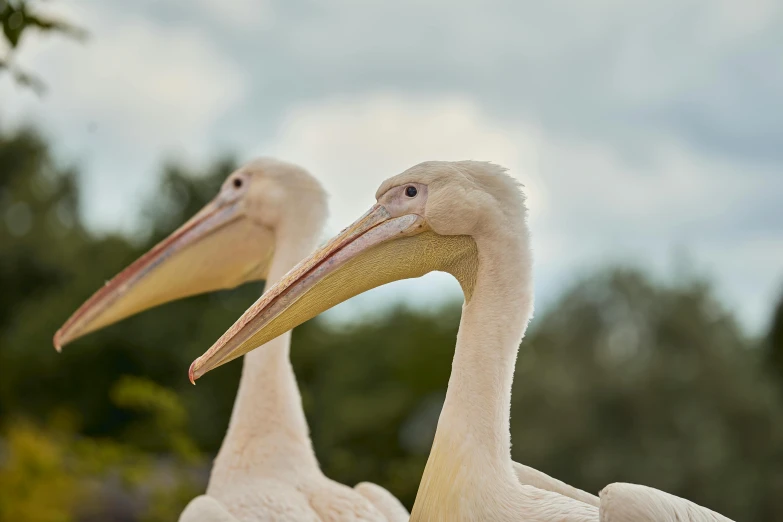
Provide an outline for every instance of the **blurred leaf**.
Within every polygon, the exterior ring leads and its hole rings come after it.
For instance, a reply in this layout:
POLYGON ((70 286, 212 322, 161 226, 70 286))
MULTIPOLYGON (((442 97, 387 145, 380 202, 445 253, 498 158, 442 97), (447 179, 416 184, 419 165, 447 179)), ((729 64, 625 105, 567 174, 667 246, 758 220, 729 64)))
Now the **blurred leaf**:
POLYGON ((34 3, 27 0, 0 0, 0 25, 3 31, 3 36, 11 50, 6 57, 0 57, 0 73, 4 71, 9 72, 19 84, 30 88, 39 94, 43 94, 45 87, 43 81, 33 74, 23 71, 14 65, 11 58, 13 53, 21 43, 23 35, 31 29, 43 33, 53 32, 81 40, 87 37, 86 31, 72 24, 61 19, 48 16, 30 8, 34 3))

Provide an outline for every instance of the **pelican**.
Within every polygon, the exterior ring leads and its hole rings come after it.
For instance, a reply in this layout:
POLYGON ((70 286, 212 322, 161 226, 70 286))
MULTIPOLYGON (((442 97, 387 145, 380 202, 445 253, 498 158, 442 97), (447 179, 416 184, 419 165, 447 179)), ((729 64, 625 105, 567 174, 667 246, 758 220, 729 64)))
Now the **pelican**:
POLYGON ((509 410, 515 356, 532 309, 532 285, 530 257, 523 199, 517 184, 494 165, 470 162, 452 163, 431 162, 420 165, 383 183, 377 194, 378 203, 359 220, 295 268, 248 310, 222 338, 190 367, 192 379, 255 348, 257 341, 267 342, 313 316, 361 292, 395 280, 420 276, 437 269, 453 274, 463 288, 465 301, 450 380, 435 439, 416 499, 411 521, 518 520, 523 514, 532 520, 597 520, 597 508, 569 497, 520 483, 510 456, 509 410))
MULTIPOLYGON (((88 333, 159 304, 192 295, 234 287, 246 282, 266 279, 269 284, 281 278, 291 267, 314 249, 327 215, 327 197, 320 184, 303 168, 267 157, 253 161, 229 175, 217 196, 185 224, 110 281, 77 310, 53 338, 57 349, 88 333)), ((181 515, 181 522, 229 522, 266 520, 315 521, 363 521, 394 522, 408 520, 408 512, 390 492, 372 483, 361 483, 352 489, 329 479, 322 473, 315 456, 289 356, 291 336, 287 332, 246 357, 227 433, 213 465, 206 494, 193 499, 181 515)))
POLYGON ((357 221, 293 269, 255 303, 237 321, 204 355, 195 360, 188 371, 191 381, 269 341, 327 309, 362 292, 396 280, 419 277, 434 270, 451 273, 461 285, 465 298, 448 387, 432 447, 411 514, 411 522, 491 521, 594 521, 691 520, 726 520, 707 518, 712 512, 662 493, 654 498, 668 502, 669 513, 682 518, 657 518, 652 506, 640 502, 641 486, 613 484, 603 490, 600 499, 510 460, 509 420, 512 382, 517 352, 533 310, 532 264, 525 203, 519 184, 500 167, 487 162, 425 162, 385 181, 376 193, 377 203, 357 221))

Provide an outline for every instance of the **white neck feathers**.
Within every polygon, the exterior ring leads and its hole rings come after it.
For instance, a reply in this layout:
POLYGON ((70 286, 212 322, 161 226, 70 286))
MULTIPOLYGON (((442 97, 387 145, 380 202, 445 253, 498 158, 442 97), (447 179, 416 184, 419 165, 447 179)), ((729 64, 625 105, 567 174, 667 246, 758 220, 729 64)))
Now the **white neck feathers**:
MULTIPOLYGON (((303 412, 301 398, 289 357, 291 338, 291 331, 286 333, 244 356, 243 370, 227 433, 215 460, 207 492, 213 496, 226 487, 234 487, 247 476, 282 476, 306 473, 320 473, 318 463, 313 451, 306 419, 303 412)), ((284 230, 277 234, 276 248, 265 287, 270 287, 311 251, 315 242, 314 234, 288 233, 284 230)))
POLYGON ((511 390, 517 351, 532 312, 532 269, 527 242, 510 235, 477 241, 479 260, 475 287, 471 300, 464 305, 447 393, 435 438, 410 521, 457 521, 477 516, 476 510, 492 505, 492 497, 504 493, 503 484, 516 482, 510 455, 510 416, 511 390))

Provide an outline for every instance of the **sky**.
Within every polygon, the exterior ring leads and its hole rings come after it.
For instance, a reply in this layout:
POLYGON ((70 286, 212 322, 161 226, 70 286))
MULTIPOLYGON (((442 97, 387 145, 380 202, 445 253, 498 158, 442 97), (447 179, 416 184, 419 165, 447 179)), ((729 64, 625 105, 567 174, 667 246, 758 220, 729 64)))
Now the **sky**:
MULTIPOLYGON (((637 264, 664 279, 683 263, 715 282, 719 297, 753 334, 766 329, 774 301, 783 291, 783 4, 778 0, 598 0, 506 1, 400 0, 267 1, 263 0, 52 0, 40 6, 88 29, 86 42, 35 35, 24 40, 14 61, 41 76, 50 87, 43 98, 13 84, 7 75, 0 76, 0 126, 7 128, 33 121, 55 143, 58 157, 83 169, 86 220, 97 231, 139 229, 139 202, 154 192, 162 160, 176 159, 197 167, 228 150, 244 161, 263 154, 299 163, 316 175, 331 194, 330 236, 372 205, 380 181, 424 160, 489 160, 507 167, 524 185, 528 195, 534 244, 537 302, 544 307, 572 282, 605 263, 637 264)), ((373 291, 340 308, 346 317, 402 300, 423 306, 458 295, 459 287, 448 275, 436 274, 373 291)))

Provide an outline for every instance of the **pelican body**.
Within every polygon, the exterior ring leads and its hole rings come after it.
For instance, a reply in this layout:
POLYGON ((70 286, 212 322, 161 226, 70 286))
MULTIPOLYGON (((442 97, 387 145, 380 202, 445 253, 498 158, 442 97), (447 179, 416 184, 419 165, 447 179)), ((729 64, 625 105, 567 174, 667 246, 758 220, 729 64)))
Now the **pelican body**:
MULTIPOLYGON (((234 287, 242 283, 267 279, 268 285, 281 279, 297 262, 314 250, 327 215, 326 196, 320 184, 303 168, 266 157, 252 162, 230 175, 215 198, 185 224, 111 280, 76 311, 55 336, 54 344, 58 348, 84 335, 146 309, 187 296, 234 287)), ((320 469, 312 447, 298 389, 289 358, 291 332, 285 332, 246 357, 229 427, 212 469, 206 494, 193 500, 181 515, 182 522, 233 521, 351 521, 394 522, 408 520, 407 510, 387 490, 366 482, 350 488, 327 478, 320 469)))
MULTIPOLYGON (((510 412, 511 388, 517 352, 533 309, 532 263, 524 197, 517 182, 496 165, 472 161, 423 163, 385 181, 376 193, 377 204, 327 244, 300 263, 246 311, 215 344, 192 364, 189 372, 191 380, 254 349, 329 308, 367 290, 400 279, 419 277, 433 270, 451 273, 461 285, 465 298, 446 397, 431 450, 411 514, 411 522, 507 521, 639 521, 652 512, 646 505, 633 512, 626 503, 639 502, 624 484, 607 487, 600 500, 510 459, 510 412)), ((709 510, 666 496, 674 520, 714 520, 698 517, 709 510)))

